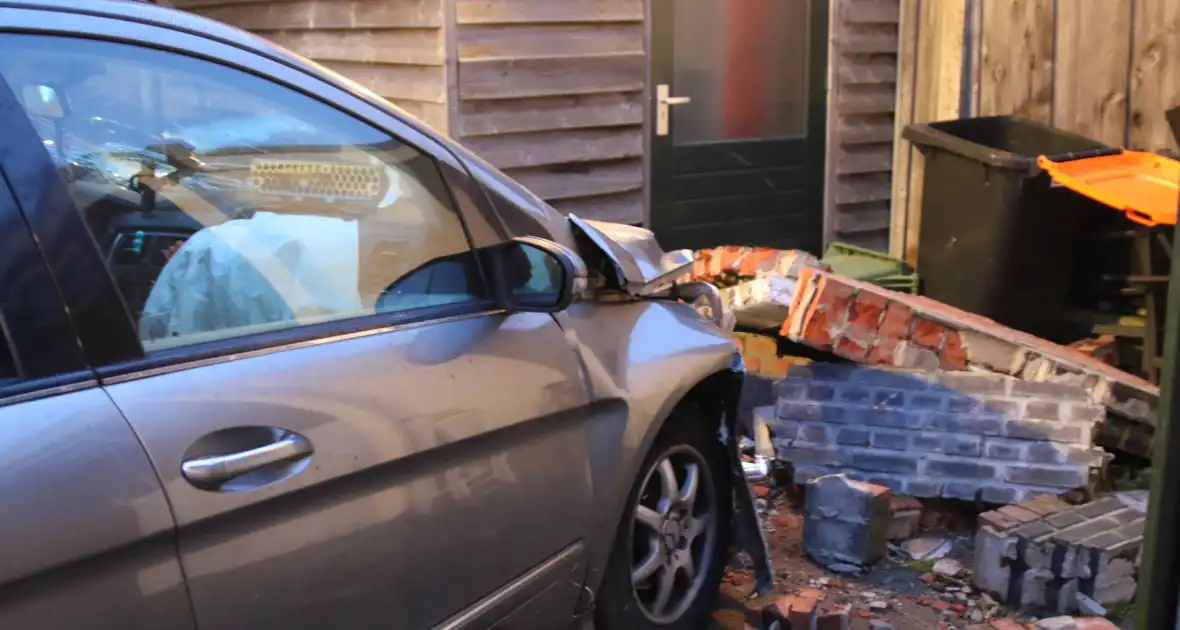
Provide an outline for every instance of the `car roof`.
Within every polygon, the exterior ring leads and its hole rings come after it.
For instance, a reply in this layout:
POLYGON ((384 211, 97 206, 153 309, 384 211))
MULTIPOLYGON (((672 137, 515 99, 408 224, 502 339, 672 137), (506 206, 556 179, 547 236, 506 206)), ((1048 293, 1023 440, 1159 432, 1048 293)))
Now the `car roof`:
POLYGON ((0 8, 13 8, 42 10, 119 19, 172 29, 216 40, 258 53, 285 63, 302 65, 297 58, 259 37, 235 27, 180 10, 158 5, 148 0, 0 0, 0 8))

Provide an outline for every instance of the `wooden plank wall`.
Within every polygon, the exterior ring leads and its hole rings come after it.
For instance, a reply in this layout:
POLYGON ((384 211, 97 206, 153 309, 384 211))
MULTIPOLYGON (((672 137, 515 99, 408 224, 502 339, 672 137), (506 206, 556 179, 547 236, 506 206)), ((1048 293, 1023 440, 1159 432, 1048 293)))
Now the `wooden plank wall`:
MULTIPOLYGON (((940 56, 915 56, 909 68, 904 54, 900 72, 904 76, 923 76, 934 80, 916 82, 912 98, 916 115, 898 114, 899 127, 914 121, 944 119, 959 116, 1015 114, 1082 134, 1113 145, 1151 151, 1178 149, 1164 116, 1166 110, 1180 105, 1180 1, 1171 0, 967 0, 961 4, 947 0, 902 0, 920 13, 930 14, 930 4, 949 5, 938 13, 959 13, 960 18, 921 23, 921 29, 935 30, 902 35, 926 45, 928 38, 965 41, 961 66, 946 69, 946 56, 957 57, 947 48, 940 56), (924 119, 922 113, 938 115, 924 119)), ((893 250, 905 250, 916 237, 920 219, 912 199, 914 191, 895 185, 893 250)))
POLYGON ((899 0, 833 0, 831 59, 831 90, 829 96, 829 120, 825 241, 838 240, 880 250, 888 249, 894 136, 893 121, 896 97, 899 44, 899 0))
POLYGON ((645 0, 453 0, 457 65, 452 136, 562 211, 599 219, 633 223, 645 221, 644 148, 645 89, 648 65, 645 49, 645 0))
POLYGON ((173 6, 218 20, 251 31, 360 83, 440 131, 448 132, 446 51, 443 23, 443 0, 169 0, 173 6))

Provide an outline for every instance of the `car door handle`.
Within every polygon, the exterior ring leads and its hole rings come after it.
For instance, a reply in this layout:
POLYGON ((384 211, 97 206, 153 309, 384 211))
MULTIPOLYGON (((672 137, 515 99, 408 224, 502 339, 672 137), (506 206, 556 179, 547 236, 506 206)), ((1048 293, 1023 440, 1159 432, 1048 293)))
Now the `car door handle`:
POLYGON ((313 448, 309 440, 298 434, 288 434, 270 444, 239 452, 190 459, 182 463, 182 471, 187 480, 199 486, 205 486, 224 483, 252 471, 271 465, 294 461, 304 458, 313 453, 313 448))

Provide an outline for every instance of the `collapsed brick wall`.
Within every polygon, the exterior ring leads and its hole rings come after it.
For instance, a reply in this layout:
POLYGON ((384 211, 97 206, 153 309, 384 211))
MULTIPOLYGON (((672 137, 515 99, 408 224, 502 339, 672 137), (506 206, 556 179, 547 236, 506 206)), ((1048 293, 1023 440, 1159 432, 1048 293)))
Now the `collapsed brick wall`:
POLYGON ((1146 516, 1144 496, 1134 497, 1141 505, 1130 504, 1119 497, 1111 496, 1080 506, 1071 506, 1054 497, 1043 496, 982 514, 976 539, 973 576, 977 586, 996 595, 1010 606, 1034 610, 1048 608, 1065 614, 1077 610, 1078 593, 1085 595, 1105 606, 1129 602, 1135 594, 1137 568, 1140 560, 1146 516))
POLYGON ((1101 442, 1115 448, 1134 448, 1139 455, 1150 456, 1150 438, 1154 431, 1159 390, 1156 386, 1085 354, 1003 326, 991 320, 921 297, 895 292, 811 267, 799 268, 797 287, 780 335, 859 363, 922 370, 976 370, 1017 377, 1025 381, 1068 384, 1081 387, 1093 402, 1105 405, 1110 412, 1132 422, 1122 424, 1116 437, 1112 429, 1100 434, 1118 443, 1101 442))
POLYGON ((1082 389, 1070 384, 1026 381, 1007 376, 968 372, 930 373, 852 365, 816 363, 789 367, 786 379, 776 384, 777 404, 754 411, 772 430, 777 458, 794 464, 797 484, 825 474, 844 473, 851 478, 886 486, 901 494, 1009 503, 1039 494, 1055 494, 1090 483, 1091 470, 1104 464, 1107 454, 1091 446, 1094 427, 1105 415, 1105 408, 1091 401, 1082 389))

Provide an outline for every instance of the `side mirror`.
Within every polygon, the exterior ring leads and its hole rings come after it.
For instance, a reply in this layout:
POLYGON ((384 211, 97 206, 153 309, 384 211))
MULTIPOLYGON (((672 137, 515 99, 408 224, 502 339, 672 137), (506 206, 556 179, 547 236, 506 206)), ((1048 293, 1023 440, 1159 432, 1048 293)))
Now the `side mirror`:
POLYGON ((65 106, 63 100, 54 88, 44 85, 25 84, 21 90, 21 98, 26 110, 29 115, 42 117, 50 119, 60 119, 65 117, 65 106))
POLYGON ((492 248, 486 253, 486 260, 489 264, 494 298, 498 305, 508 310, 522 312, 557 312, 565 309, 586 290, 588 273, 585 264, 578 255, 562 245, 537 237, 519 237, 492 248))

